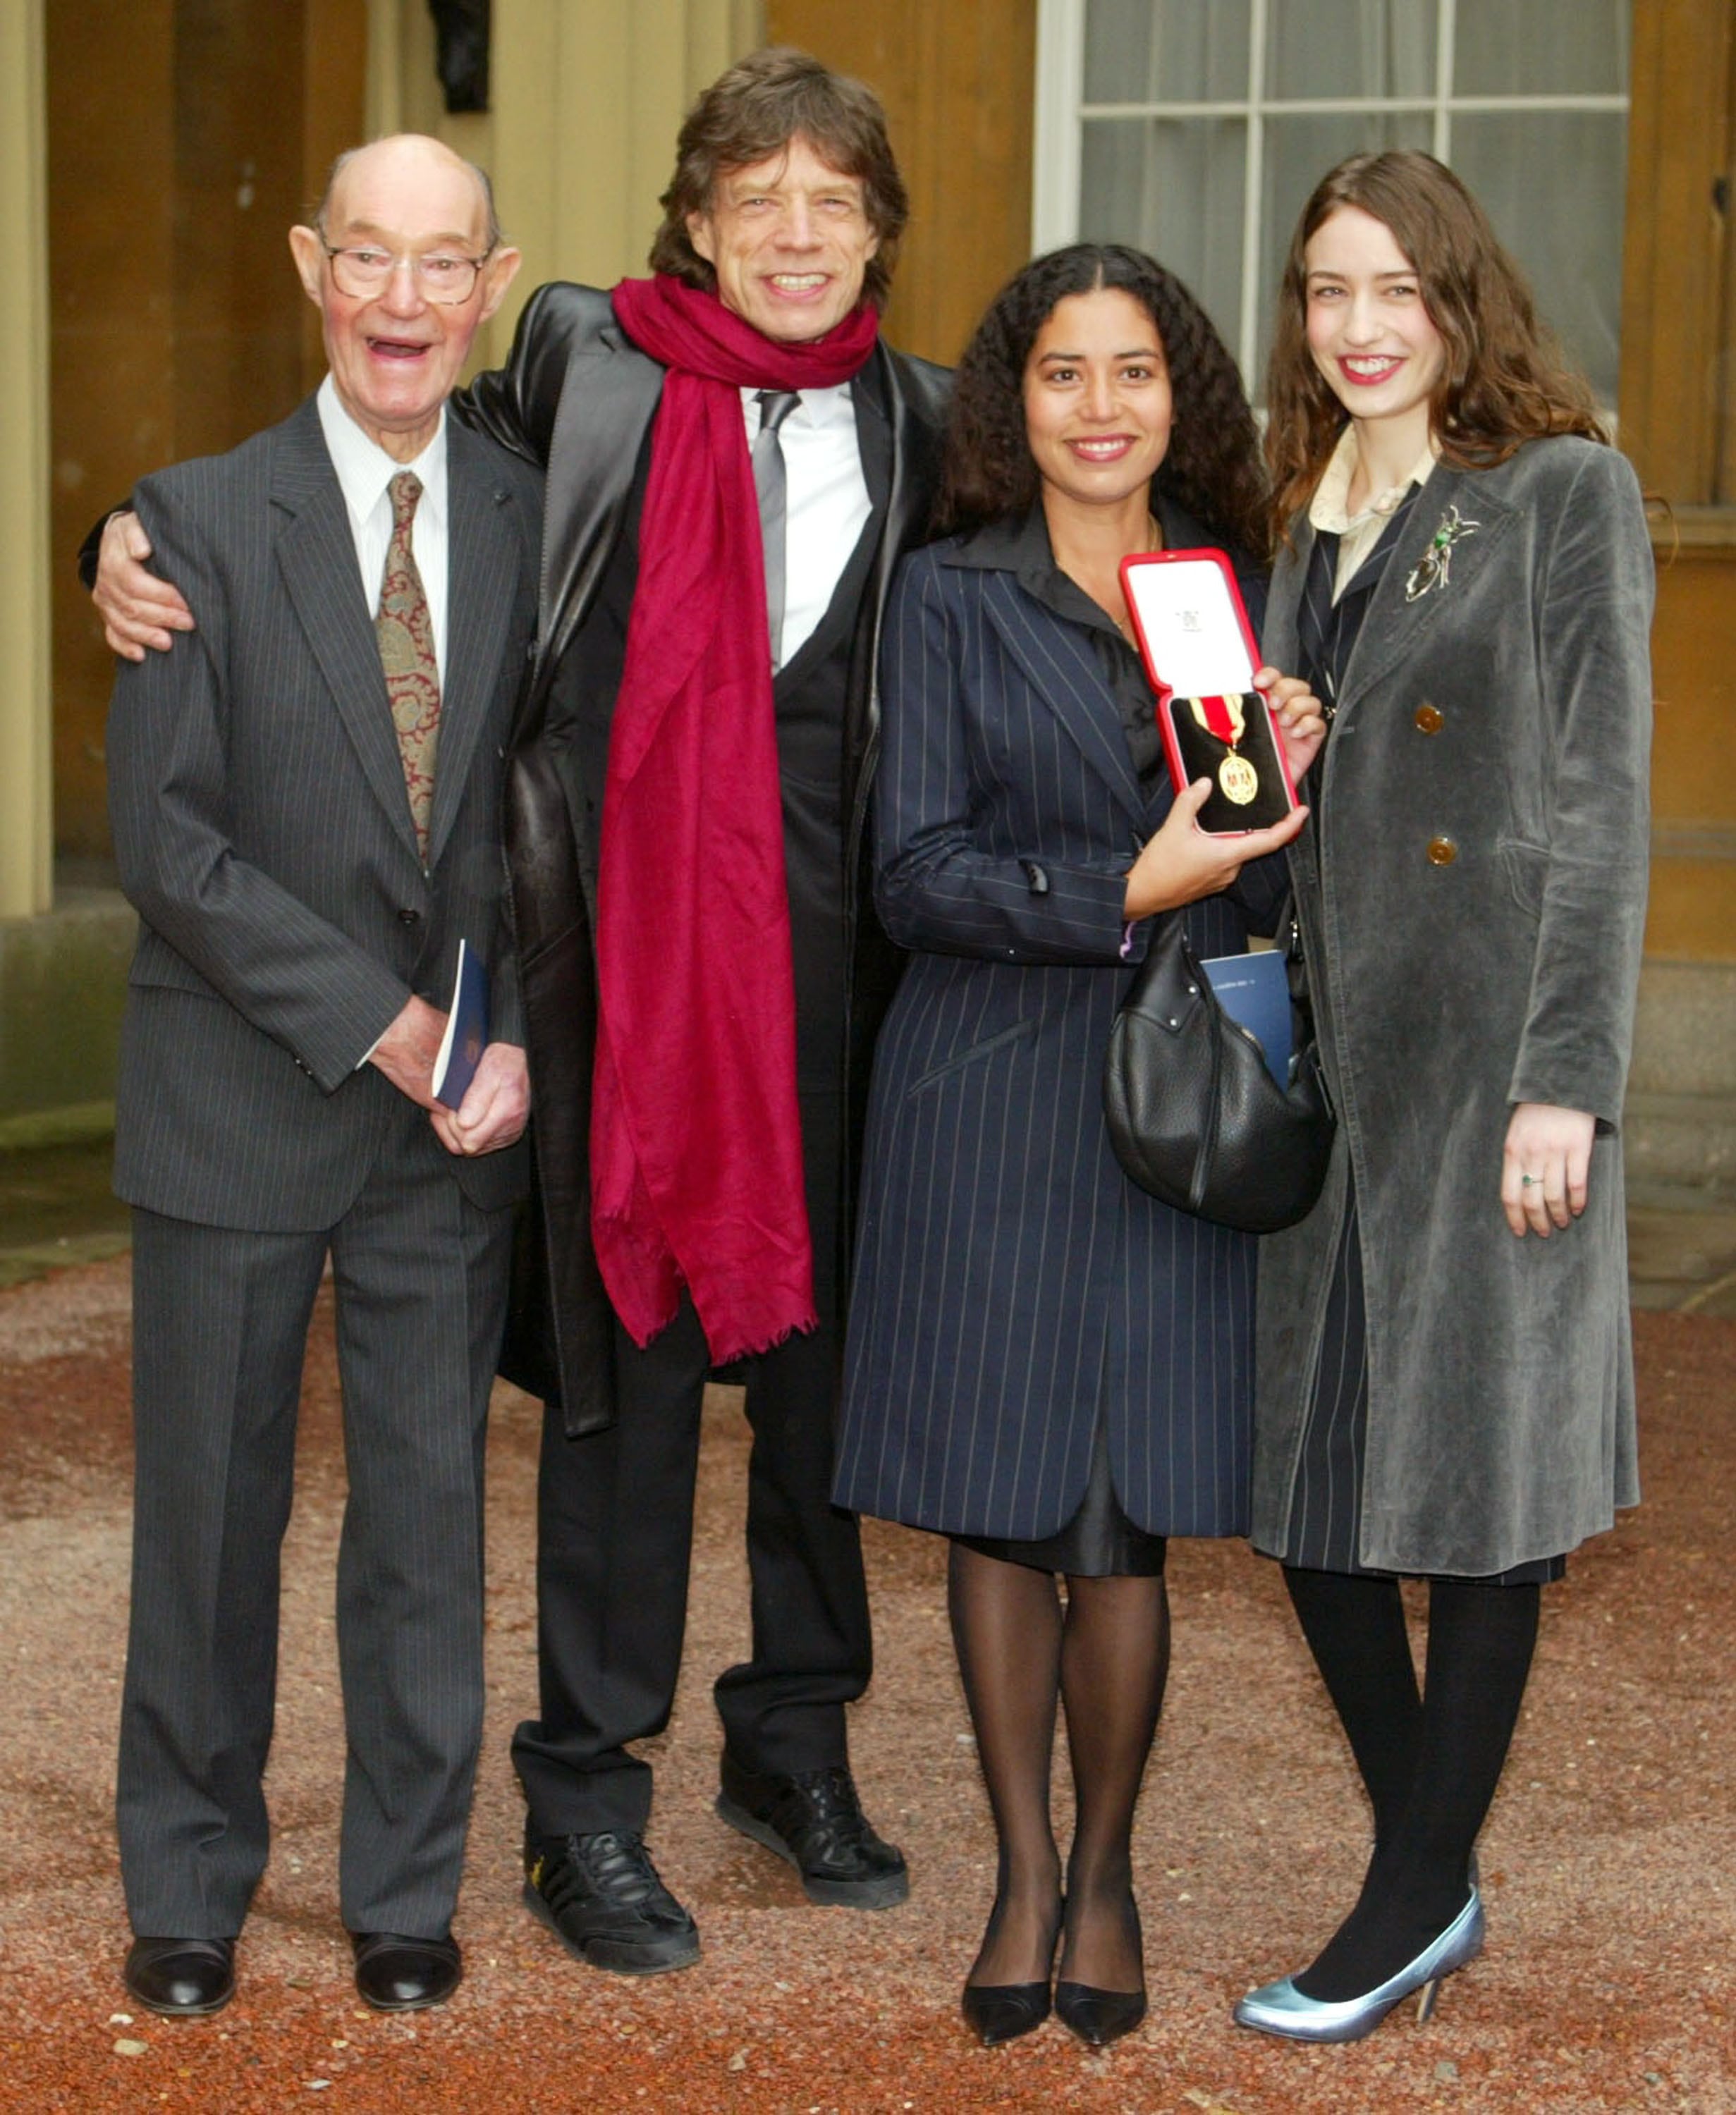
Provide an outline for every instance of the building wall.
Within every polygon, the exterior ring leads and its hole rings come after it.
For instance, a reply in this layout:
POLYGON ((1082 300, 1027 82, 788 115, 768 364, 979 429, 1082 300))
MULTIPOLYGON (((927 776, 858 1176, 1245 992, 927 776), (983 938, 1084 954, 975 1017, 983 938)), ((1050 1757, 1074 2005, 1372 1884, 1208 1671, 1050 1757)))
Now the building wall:
POLYGON ((1736 134, 1736 10, 1725 0, 1636 0, 1622 329, 1621 441, 1658 507, 1653 535, 1660 566, 1653 649, 1656 712, 1652 790, 1654 833, 1647 954, 1658 960, 1736 963, 1736 775, 1723 765, 1736 737, 1736 671, 1725 643, 1736 597, 1736 269, 1729 175, 1736 134))
POLYGON ((837 70, 861 77, 875 87, 886 105, 893 142, 911 194, 912 218, 886 321, 887 333, 901 348, 949 365, 957 361, 978 318, 999 285, 1029 257, 1036 11, 1034 0, 766 0, 768 39, 807 49, 837 70))
POLYGON ((74 553, 94 516, 125 498, 137 476, 176 459, 223 450, 292 409, 319 367, 316 321, 292 278, 285 234, 316 194, 332 154, 361 131, 366 44, 364 0, 277 0, 267 9, 245 0, 85 0, 47 10, 47 145, 53 490, 49 527, 53 616, 55 850, 62 859, 101 865, 108 851, 102 740, 113 665, 74 569, 74 553))

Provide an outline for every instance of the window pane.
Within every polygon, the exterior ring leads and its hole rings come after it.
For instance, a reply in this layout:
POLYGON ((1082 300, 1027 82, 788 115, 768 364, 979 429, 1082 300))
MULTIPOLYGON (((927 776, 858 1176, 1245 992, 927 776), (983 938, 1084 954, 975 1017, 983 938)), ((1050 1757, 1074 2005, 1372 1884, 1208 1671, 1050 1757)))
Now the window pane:
POLYGON ((1265 94, 1278 100, 1431 95, 1435 90, 1436 0, 1272 0, 1267 37, 1265 94))
POLYGON ((1453 164, 1488 211, 1498 231, 1529 276, 1542 314, 1587 373, 1601 403, 1614 405, 1617 392, 1626 121, 1619 113, 1535 112, 1508 116, 1458 115, 1453 122, 1453 164))
POLYGON ((1249 0, 1215 0, 1209 7, 1197 0, 1087 0, 1084 95, 1087 103, 1245 99, 1249 91, 1249 0))
POLYGON ((1513 94, 1625 94, 1628 87, 1631 0, 1458 0, 1453 93, 1464 95, 1513 94))
POLYGON ((1432 121, 1426 112, 1385 116, 1371 112, 1313 117, 1274 117, 1265 129, 1261 204, 1261 235, 1256 374, 1247 379, 1256 395, 1263 395, 1265 360, 1270 348, 1271 308, 1295 225, 1309 196, 1329 169, 1352 154, 1393 148, 1429 148, 1432 121))
POLYGON ((1082 240, 1131 243, 1151 253, 1180 277, 1200 300, 1229 345, 1235 347, 1239 320, 1246 126, 1241 121, 1206 119, 1184 122, 1127 120, 1089 122, 1083 127, 1080 221, 1082 240))

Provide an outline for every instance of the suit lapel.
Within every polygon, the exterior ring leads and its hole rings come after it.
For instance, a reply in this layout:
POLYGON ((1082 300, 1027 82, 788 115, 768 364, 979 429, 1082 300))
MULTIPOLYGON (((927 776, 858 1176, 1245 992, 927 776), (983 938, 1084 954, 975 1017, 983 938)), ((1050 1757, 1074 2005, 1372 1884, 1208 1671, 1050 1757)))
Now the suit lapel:
POLYGON ((273 459, 272 499, 282 520, 275 548, 284 585, 367 780, 395 831, 416 853, 416 836, 374 632, 362 591, 351 530, 340 488, 326 450, 315 405, 311 399, 282 429, 273 459))
MULTIPOLYGON (((1513 522, 1513 510, 1481 492, 1477 475, 1440 466, 1419 493, 1395 548, 1374 592, 1345 672, 1337 710, 1341 718, 1398 663, 1418 651, 1448 603, 1461 598, 1486 567, 1499 562, 1499 548, 1513 522), (1412 596, 1410 590, 1435 538, 1454 522, 1462 532, 1452 544, 1447 576, 1412 596)), ((1306 552, 1303 567, 1296 576, 1299 584, 1306 576, 1306 552)))
POLYGON ((450 419, 447 424, 449 508, 447 653, 428 859, 431 868, 439 856, 462 799, 480 732, 486 722, 513 604, 516 542, 511 518, 512 493, 503 480, 494 475, 486 447, 450 419))
POLYGON ((912 415, 893 390, 884 345, 877 344, 873 359, 852 385, 860 455, 878 532, 870 580, 864 601, 864 608, 884 608, 892 571, 908 539, 908 450, 902 429, 912 415), (889 413, 888 393, 896 398, 889 413))
POLYGON ((1140 828, 1146 823, 1148 803, 1139 787, 1118 711, 1088 640, 1072 626, 1060 622, 1022 590, 1012 572, 985 569, 985 608, 991 625, 1028 679, 1037 700, 1057 716, 1068 734, 1140 828))
POLYGON ((871 507, 876 516, 884 519, 889 511, 894 466, 893 437, 884 397, 884 382, 877 360, 872 359, 852 385, 852 404, 856 417, 858 448, 871 507))

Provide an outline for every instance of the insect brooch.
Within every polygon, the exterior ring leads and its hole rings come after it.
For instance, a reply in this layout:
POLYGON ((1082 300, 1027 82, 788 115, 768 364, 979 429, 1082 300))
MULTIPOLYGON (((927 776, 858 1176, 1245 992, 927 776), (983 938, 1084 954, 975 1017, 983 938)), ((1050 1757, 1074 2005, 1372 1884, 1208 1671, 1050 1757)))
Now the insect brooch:
POLYGON ((1481 526, 1478 521, 1463 520, 1456 504, 1447 508, 1423 556, 1406 580, 1406 602, 1414 602, 1437 586, 1444 588, 1449 585, 1451 555, 1455 545, 1481 526))

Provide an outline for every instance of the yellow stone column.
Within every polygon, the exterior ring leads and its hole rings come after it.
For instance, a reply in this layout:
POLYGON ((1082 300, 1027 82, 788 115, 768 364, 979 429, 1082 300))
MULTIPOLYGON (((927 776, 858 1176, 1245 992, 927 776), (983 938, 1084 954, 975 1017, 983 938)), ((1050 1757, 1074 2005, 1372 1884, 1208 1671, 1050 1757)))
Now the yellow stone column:
POLYGON ((50 907, 53 885, 52 756, 48 565, 48 386, 45 96, 41 0, 0 0, 0 224, 12 231, 14 274, 9 298, 0 305, 0 372, 11 378, 0 395, 0 639, 5 641, 5 681, 0 684, 0 917, 28 917, 50 907))

